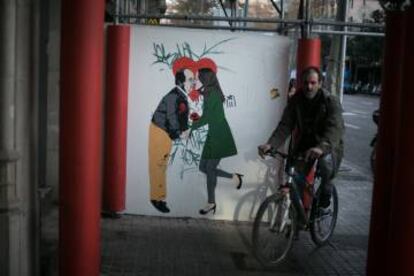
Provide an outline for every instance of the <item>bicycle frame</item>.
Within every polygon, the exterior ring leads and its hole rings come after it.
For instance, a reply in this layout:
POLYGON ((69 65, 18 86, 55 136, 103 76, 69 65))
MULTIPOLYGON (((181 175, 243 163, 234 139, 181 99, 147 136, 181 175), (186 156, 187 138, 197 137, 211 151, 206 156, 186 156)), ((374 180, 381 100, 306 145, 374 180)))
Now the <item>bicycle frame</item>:
POLYGON ((309 224, 310 211, 312 207, 313 198, 315 197, 315 191, 314 186, 315 180, 317 176, 317 169, 318 159, 316 159, 308 173, 305 177, 304 182, 303 192, 303 196, 300 196, 299 188, 297 182, 298 174, 294 165, 289 165, 287 172, 287 180, 284 184, 280 186, 280 190, 282 194, 288 197, 296 210, 299 216, 300 220, 305 226, 309 224))

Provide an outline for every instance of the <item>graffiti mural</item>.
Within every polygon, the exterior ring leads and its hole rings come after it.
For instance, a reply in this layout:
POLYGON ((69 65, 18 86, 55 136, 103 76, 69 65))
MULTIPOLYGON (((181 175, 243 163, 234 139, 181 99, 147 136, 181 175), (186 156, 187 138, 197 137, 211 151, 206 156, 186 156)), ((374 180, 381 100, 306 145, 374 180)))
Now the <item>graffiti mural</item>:
POLYGON ((180 176, 183 180, 185 172, 199 168, 207 177, 207 186, 208 202, 215 205, 215 188, 217 181, 217 177, 233 178, 241 185, 241 174, 232 174, 216 168, 222 158, 238 154, 236 146, 229 126, 225 118, 223 102, 228 106, 234 102, 234 96, 226 98, 221 89, 217 75, 218 68, 216 62, 210 58, 205 57, 209 54, 225 54, 219 50, 219 46, 233 39, 226 39, 210 47, 205 44, 200 55, 196 53, 186 41, 181 48, 177 43, 176 52, 167 51, 165 45, 154 43, 154 50, 153 55, 156 59, 152 64, 164 64, 171 70, 175 79, 175 87, 162 99, 154 113, 151 122, 149 144, 150 192, 151 202, 156 209, 164 214, 170 212, 166 199, 166 177, 167 163, 172 165, 177 158, 181 158, 183 166, 180 171, 180 176))
MULTIPOLYGON (((224 54, 226 53, 219 47, 230 41, 235 40, 235 38, 230 38, 218 42, 211 46, 205 43, 201 49, 197 51, 191 47, 190 43, 186 42, 181 44, 176 44, 174 48, 170 50, 167 50, 163 43, 153 43, 153 55, 155 59, 153 65, 160 64, 165 66, 158 67, 160 71, 167 70, 172 70, 173 64, 178 61, 183 57, 186 57, 196 62, 204 58, 224 54)), ((202 147, 206 139, 207 131, 207 126, 206 126, 193 131, 189 139, 184 141, 180 139, 174 140, 173 147, 170 158, 170 164, 173 164, 176 158, 181 158, 185 165, 181 170, 180 175, 182 179, 186 171, 197 169, 201 155, 202 147)), ((198 120, 202 116, 203 102, 203 98, 198 91, 194 87, 188 94, 189 114, 188 123, 190 127, 194 120, 198 120)), ((226 100, 226 107, 235 107, 235 95, 229 95, 226 100)), ((221 70, 229 70, 226 68, 217 66, 221 70)))
POLYGON ((128 115, 127 159, 127 213, 154 215, 187 216, 206 216, 219 219, 231 219, 239 201, 252 186, 251 182, 260 181, 255 172, 263 165, 257 158, 255 147, 265 139, 280 117, 287 98, 281 96, 276 101, 269 99, 269 92, 273 87, 285 92, 286 88, 289 41, 276 35, 268 36, 252 33, 242 33, 143 26, 133 26, 132 31, 128 115))

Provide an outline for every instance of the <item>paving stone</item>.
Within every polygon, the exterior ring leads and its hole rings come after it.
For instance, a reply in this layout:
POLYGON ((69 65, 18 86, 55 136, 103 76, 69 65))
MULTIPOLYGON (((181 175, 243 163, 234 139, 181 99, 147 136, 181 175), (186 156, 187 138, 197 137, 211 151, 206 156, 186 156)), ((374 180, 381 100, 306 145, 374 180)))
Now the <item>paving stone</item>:
MULTIPOLYGON (((345 170, 341 171, 336 181, 339 197, 339 213, 336 230, 328 246, 317 248, 311 241, 309 232, 301 232, 299 241, 295 242, 285 262, 275 269, 264 269, 252 256, 250 248, 251 222, 227 221, 217 221, 208 219, 174 218, 125 215, 118 219, 102 219, 101 224, 102 235, 101 250, 101 275, 130 275, 157 276, 172 275, 183 276, 260 275, 283 275, 287 276, 300 275, 347 275, 365 275, 365 266, 367 255, 372 186, 371 176, 362 175, 348 164, 345 170)), ((55 206, 42 218, 42 263, 46 264, 45 275, 55 275, 57 259, 58 213, 55 206)))

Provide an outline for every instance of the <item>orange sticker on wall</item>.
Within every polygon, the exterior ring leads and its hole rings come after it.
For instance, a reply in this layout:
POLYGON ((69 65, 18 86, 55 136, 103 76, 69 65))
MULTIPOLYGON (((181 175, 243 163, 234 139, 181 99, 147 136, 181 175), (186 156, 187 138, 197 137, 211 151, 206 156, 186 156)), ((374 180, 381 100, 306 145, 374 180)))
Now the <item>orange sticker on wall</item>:
POLYGON ((271 99, 275 99, 279 97, 280 95, 280 94, 277 88, 272 88, 274 89, 271 89, 270 93, 271 99))

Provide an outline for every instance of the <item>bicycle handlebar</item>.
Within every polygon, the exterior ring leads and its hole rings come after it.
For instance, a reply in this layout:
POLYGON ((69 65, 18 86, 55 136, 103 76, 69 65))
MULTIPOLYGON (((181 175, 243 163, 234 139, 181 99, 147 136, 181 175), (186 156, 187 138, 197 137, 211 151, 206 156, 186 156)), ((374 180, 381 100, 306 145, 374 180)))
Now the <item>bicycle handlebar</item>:
MULTIPOLYGON (((265 156, 269 156, 273 158, 276 158, 276 156, 279 156, 283 158, 284 159, 288 159, 286 158, 292 157, 296 160, 303 160, 307 161, 305 162, 310 161, 303 156, 304 155, 294 156, 289 155, 291 154, 284 153, 272 147, 269 150, 265 151, 259 145, 258 149, 258 153, 263 159, 265 156)), ((313 158, 315 159, 310 159, 313 160, 317 160, 320 158, 313 158)))
POLYGON ((285 159, 285 158, 289 157, 289 155, 285 153, 279 151, 274 148, 269 149, 271 150, 264 151, 259 145, 258 150, 259 154, 263 159, 265 155, 266 156, 269 156, 275 158, 277 156, 279 156, 285 159))

